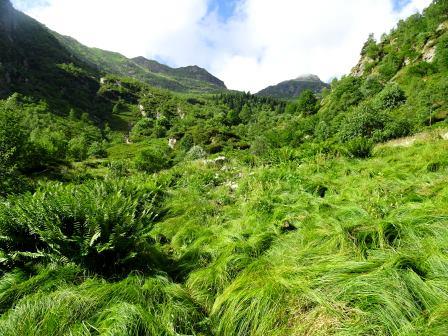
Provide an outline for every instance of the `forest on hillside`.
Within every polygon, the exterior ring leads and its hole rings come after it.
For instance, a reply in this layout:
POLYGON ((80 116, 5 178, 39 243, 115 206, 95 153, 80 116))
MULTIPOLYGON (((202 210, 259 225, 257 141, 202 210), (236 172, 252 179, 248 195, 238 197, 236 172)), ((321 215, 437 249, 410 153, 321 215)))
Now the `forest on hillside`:
POLYGON ((435 0, 423 13, 410 16, 378 41, 370 36, 352 73, 335 80, 319 94, 305 89, 296 100, 285 100, 222 89, 207 91, 211 84, 182 75, 182 85, 192 84, 199 91, 175 90, 125 76, 111 55, 107 68, 120 69, 109 73, 75 50, 89 51, 75 44, 70 51, 53 32, 0 0, 0 335, 242 335, 448 335, 448 0, 435 0))

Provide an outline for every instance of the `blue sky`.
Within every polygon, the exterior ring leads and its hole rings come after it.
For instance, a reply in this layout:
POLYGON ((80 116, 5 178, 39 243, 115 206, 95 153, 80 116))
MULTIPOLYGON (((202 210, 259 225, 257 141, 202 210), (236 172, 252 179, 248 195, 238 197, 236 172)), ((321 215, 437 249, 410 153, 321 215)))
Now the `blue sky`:
POLYGON ((199 65, 225 81, 228 88, 255 92, 269 85, 304 74, 313 73, 327 81, 334 77, 346 74, 358 61, 361 47, 371 32, 378 37, 392 29, 397 21, 424 9, 432 0, 125 0, 26 0, 12 0, 13 4, 57 32, 71 36, 89 46, 119 52, 128 57, 143 56, 161 61, 171 66, 199 65))
POLYGON ((221 20, 226 21, 233 16, 234 11, 237 4, 238 0, 211 0, 209 3, 209 10, 216 10, 218 13, 221 20))
POLYGON ((393 4, 394 10, 399 11, 411 2, 411 0, 392 0, 393 4))

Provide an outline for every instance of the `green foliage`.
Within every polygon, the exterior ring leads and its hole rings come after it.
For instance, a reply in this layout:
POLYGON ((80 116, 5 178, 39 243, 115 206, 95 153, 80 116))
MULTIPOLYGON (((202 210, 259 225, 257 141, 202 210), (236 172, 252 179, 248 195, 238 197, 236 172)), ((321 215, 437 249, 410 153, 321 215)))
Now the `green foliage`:
POLYGON ((1 204, 0 214, 0 240, 1 250, 6 253, 4 263, 10 267, 35 259, 62 261, 70 261, 90 271, 110 276, 115 276, 134 269, 144 271, 152 268, 157 261, 158 256, 147 233, 158 213, 157 204, 160 194, 157 186, 151 183, 108 182, 94 182, 79 186, 55 184, 47 186, 33 195, 26 195, 12 203, 1 204))
POLYGON ((384 80, 390 80, 398 71, 401 68, 403 60, 396 53, 392 52, 385 56, 381 62, 379 67, 378 70, 380 74, 384 80))
POLYGON ((106 158, 108 154, 106 148, 106 143, 104 142, 93 142, 89 147, 87 152, 88 156, 96 158, 106 158))
POLYGON ((357 137, 352 139, 346 143, 346 149, 348 153, 351 157, 360 158, 366 158, 371 156, 373 148, 373 142, 372 140, 361 137, 357 137))
MULTIPOLYGON (((107 74, 95 88, 88 67, 58 53, 52 47, 33 50, 50 74, 56 68, 64 81, 32 78, 29 86, 20 87, 35 98, 15 95, 0 104, 0 335, 278 335, 447 335, 448 292, 447 159, 446 127, 448 86, 447 72, 443 65, 444 30, 436 30, 447 18, 446 1, 436 1, 427 11, 404 20, 377 44, 371 36, 362 51, 365 57, 373 58, 362 77, 346 76, 332 82, 332 88, 318 97, 309 91, 294 103, 246 93, 230 92, 212 95, 180 94, 154 88, 136 80, 107 74), (86 106, 86 95, 76 104, 63 93, 45 92, 57 87, 96 93, 86 106), (420 61, 428 41, 438 46, 434 63, 420 61), (426 123, 433 126, 420 135, 387 143, 382 142, 422 130, 426 123), (21 194, 23 181, 32 180, 36 190, 21 194), (45 98, 57 96, 60 108, 45 98), (168 139, 178 139, 173 149, 169 148, 168 139)), ((132 65, 120 55, 80 49, 72 54, 89 53, 84 59, 106 58, 103 66, 132 65)), ((0 39, 1 72, 19 64, 12 55, 3 63, 3 55, 13 52, 7 39, 0 39)), ((187 75, 207 76, 199 69, 188 67, 182 70, 187 75)), ((164 66, 139 58, 132 61, 142 66, 164 66)), ((21 68, 20 75, 31 73, 21 68)))
POLYGON ((364 56, 364 55, 372 59, 376 59, 379 55, 380 51, 380 49, 377 44, 373 34, 370 34, 368 39, 365 43, 362 49, 361 55, 364 56))
POLYGON ((156 144, 148 148, 143 150, 138 153, 134 160, 134 165, 137 170, 142 171, 148 173, 154 173, 166 168, 170 167, 170 158, 169 147, 166 145, 160 144, 156 144))
POLYGON ((385 125, 388 121, 388 116, 383 112, 368 104, 364 104, 355 109, 345 117, 345 121, 342 123, 340 133, 341 139, 345 141, 361 137, 367 138, 371 138, 375 136, 384 129, 385 125))
POLYGON ((409 75, 423 77, 434 74, 436 71, 434 64, 423 61, 409 67, 407 71, 409 75))
POLYGON ((130 133, 131 139, 136 140, 142 139, 142 137, 149 136, 153 133, 154 122, 148 118, 142 118, 135 124, 130 133))
POLYGON ((69 157, 77 161, 81 161, 86 159, 88 156, 87 138, 83 135, 81 135, 71 139, 68 144, 68 153, 69 157))
POLYGON ((188 160, 195 160, 202 159, 206 158, 207 154, 203 148, 197 145, 192 147, 188 150, 188 151, 185 158, 188 160))
POLYGON ((375 76, 370 76, 366 78, 366 79, 362 84, 360 89, 362 93, 365 98, 369 98, 381 92, 384 86, 379 79, 375 76))
POLYGON ((298 111, 303 113, 306 115, 312 115, 316 113, 318 109, 318 102, 316 97, 312 91, 310 90, 306 90, 302 92, 297 101, 297 109, 298 111))
POLYGON ((398 107, 405 103, 407 99, 406 95, 399 85, 392 83, 387 86, 380 92, 376 98, 376 103, 378 108, 384 110, 393 109, 398 107))
POLYGON ((439 41, 436 47, 436 54, 435 59, 434 61, 440 71, 448 71, 448 34, 445 34, 439 41))

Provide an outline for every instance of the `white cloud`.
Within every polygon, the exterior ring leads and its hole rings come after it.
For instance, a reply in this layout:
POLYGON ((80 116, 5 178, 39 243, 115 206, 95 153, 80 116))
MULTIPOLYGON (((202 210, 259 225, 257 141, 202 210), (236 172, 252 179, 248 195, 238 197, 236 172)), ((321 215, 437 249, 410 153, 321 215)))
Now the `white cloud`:
POLYGON ((160 58, 174 66, 197 64, 204 67, 225 81, 229 88, 255 92, 269 85, 306 73, 318 74, 324 80, 347 73, 357 62, 362 44, 371 32, 379 36, 393 27, 399 19, 407 16, 428 6, 431 0, 413 0, 399 12, 394 11, 390 0, 240 0, 234 16, 223 23, 215 12, 208 12, 208 4, 213 0, 129 0, 125 2, 117 0, 40 0, 48 3, 48 6, 24 6, 25 0, 16 0, 16 4, 29 14, 60 33, 72 36, 87 45, 120 52, 129 57, 143 55, 149 58, 160 58))

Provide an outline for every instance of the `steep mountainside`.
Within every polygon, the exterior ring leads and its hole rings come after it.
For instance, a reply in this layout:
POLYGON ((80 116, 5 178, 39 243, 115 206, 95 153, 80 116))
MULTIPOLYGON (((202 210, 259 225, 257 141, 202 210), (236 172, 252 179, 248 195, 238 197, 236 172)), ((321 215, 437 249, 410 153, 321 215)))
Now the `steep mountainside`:
POLYGON ((0 0, 0 98, 6 97, 12 93, 17 92, 40 99, 45 99, 48 103, 53 104, 63 110, 63 105, 67 102, 86 111, 98 113, 106 108, 106 102, 96 95, 99 88, 99 76, 95 70, 71 55, 42 24, 14 9, 8 0, 0 0), (96 109, 91 108, 96 105, 96 109))
POLYGON ((329 87, 329 85, 321 81, 319 77, 315 75, 305 75, 299 77, 295 79, 284 81, 276 85, 270 86, 258 92, 257 95, 262 96, 268 96, 281 99, 294 99, 298 97, 302 92, 306 90, 310 90, 316 93, 320 93, 323 88, 329 87))
POLYGON ((372 139, 377 142, 412 132, 421 125, 429 125, 446 120, 448 112, 448 0, 436 0, 421 14, 416 14, 405 20, 400 21, 390 34, 384 35, 378 43, 371 35, 361 50, 361 58, 350 74, 332 83, 330 93, 323 98, 318 116, 317 132, 322 139, 329 139, 338 131, 345 140, 362 137, 372 139))
POLYGON ((125 77, 130 77, 144 82, 151 85, 180 92, 215 92, 225 90, 226 88, 223 82, 206 71, 206 70, 196 66, 191 66, 179 68, 174 68, 161 64, 156 61, 140 57, 129 59, 118 53, 103 50, 96 48, 90 48, 81 44, 73 38, 61 35, 53 32, 54 36, 69 50, 72 55, 95 67, 98 71, 125 77))

